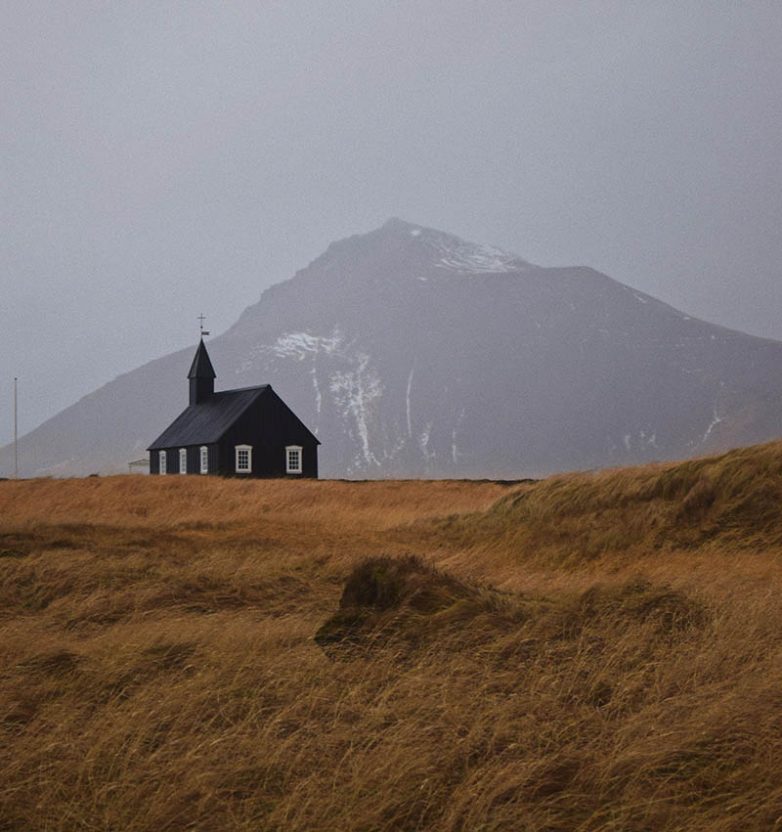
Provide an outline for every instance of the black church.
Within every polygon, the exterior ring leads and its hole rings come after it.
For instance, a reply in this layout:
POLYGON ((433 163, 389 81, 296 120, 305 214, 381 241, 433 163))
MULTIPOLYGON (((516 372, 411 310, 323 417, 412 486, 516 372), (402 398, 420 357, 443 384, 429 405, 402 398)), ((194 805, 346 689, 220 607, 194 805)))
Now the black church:
POLYGON ((149 447, 151 474, 194 474, 265 478, 276 477, 318 477, 317 457, 319 441, 274 391, 270 385, 214 392, 215 373, 205 345, 201 339, 188 375, 190 387, 189 405, 149 447))

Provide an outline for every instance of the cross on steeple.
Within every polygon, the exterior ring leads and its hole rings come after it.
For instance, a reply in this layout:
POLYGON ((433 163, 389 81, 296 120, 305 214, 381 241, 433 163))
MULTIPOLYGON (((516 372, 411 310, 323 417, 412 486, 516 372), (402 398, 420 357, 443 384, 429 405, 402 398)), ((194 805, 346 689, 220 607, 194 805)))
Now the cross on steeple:
POLYGON ((205 317, 202 312, 198 317, 200 325, 200 335, 202 339, 206 335, 207 337, 210 333, 204 329, 204 325, 205 317))

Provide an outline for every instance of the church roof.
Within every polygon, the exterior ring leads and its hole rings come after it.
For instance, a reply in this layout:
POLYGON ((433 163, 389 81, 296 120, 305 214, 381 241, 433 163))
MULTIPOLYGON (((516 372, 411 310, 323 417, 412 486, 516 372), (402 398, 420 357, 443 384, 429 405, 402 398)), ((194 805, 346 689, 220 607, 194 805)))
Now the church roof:
POLYGON ((217 378, 205 345, 203 340, 201 340, 198 347, 188 374, 188 379, 201 378, 217 378))
MULTIPOLYGON (((219 441, 223 435, 255 400, 269 388, 268 384, 261 386, 218 392, 201 402, 187 407, 161 435, 150 445, 148 450, 154 450, 193 445, 209 444, 219 441)), ((195 368, 198 358, 198 352, 192 366, 195 368)), ((211 364, 204 348, 209 368, 211 364)))

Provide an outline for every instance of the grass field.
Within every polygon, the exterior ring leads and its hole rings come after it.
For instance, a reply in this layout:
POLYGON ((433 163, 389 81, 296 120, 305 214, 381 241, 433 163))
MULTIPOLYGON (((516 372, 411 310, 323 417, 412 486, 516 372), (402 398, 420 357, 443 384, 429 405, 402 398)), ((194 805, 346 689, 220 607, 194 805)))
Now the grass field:
POLYGON ((188 477, 0 482, 0 832, 235 830, 369 832, 408 830, 548 832, 782 829, 782 443, 692 462, 560 477, 516 487, 485 482, 256 482, 188 477))

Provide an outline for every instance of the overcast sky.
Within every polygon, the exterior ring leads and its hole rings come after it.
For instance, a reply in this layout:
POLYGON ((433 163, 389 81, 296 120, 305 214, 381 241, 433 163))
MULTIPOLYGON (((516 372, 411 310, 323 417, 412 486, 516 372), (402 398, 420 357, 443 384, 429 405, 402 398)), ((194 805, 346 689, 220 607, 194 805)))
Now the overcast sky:
POLYGON ((264 289, 307 264, 334 239, 374 228, 392 215, 506 248, 542 265, 587 264, 705 319, 782 340, 782 3, 726 0, 579 0, 311 0, 204 2, 45 2, 9 0, 0 4, 0 212, 0 443, 12 438, 11 378, 21 376, 21 427, 25 431, 123 371, 197 340, 199 311, 207 313, 213 334, 225 330, 264 289))

